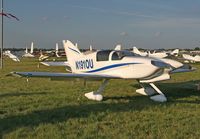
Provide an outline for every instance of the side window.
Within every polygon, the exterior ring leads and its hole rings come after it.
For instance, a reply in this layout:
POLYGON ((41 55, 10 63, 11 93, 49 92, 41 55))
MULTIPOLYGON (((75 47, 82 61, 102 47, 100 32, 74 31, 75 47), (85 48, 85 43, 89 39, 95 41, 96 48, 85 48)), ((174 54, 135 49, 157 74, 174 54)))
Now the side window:
POLYGON ((101 51, 97 52, 97 61, 108 61, 109 59, 109 55, 111 51, 109 50, 104 50, 106 51, 101 51))
POLYGON ((120 58, 117 52, 114 52, 112 56, 112 60, 120 60, 120 58))

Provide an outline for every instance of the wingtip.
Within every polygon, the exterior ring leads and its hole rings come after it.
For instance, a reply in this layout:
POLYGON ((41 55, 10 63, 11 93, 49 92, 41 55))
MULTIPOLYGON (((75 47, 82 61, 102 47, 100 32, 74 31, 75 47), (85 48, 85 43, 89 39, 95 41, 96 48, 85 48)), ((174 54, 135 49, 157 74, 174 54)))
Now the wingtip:
POLYGON ((6 75, 7 76, 12 76, 17 77, 21 77, 17 72, 13 71, 6 75))

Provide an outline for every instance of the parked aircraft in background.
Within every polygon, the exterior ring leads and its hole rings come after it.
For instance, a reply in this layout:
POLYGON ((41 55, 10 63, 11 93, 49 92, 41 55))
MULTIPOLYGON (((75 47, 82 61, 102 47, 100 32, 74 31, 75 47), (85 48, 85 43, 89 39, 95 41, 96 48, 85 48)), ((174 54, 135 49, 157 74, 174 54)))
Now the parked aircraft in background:
POLYGON ((148 53, 146 52, 142 52, 137 49, 138 48, 134 46, 133 49, 133 51, 132 52, 141 56, 148 56, 148 53))
POLYGON ((133 53, 137 54, 141 56, 146 56, 154 58, 164 58, 168 56, 166 53, 167 52, 155 52, 155 50, 152 54, 150 51, 146 52, 142 52, 137 49, 137 47, 133 47, 133 53))
POLYGON ((93 91, 85 94, 88 99, 100 101, 103 99, 102 93, 106 85, 110 79, 136 79, 142 87, 136 90, 138 93, 149 96, 152 100, 156 101, 163 102, 167 101, 167 99, 163 93, 156 87, 154 83, 156 82, 170 79, 170 75, 171 73, 191 71, 193 69, 187 68, 183 68, 183 64, 177 61, 170 60, 163 61, 158 59, 147 57, 142 57, 134 54, 134 53, 124 50, 99 50, 95 52, 87 54, 87 55, 80 52, 78 48, 72 43, 68 40, 64 40, 63 43, 65 51, 67 56, 68 62, 64 63, 68 68, 71 73, 65 73, 43 72, 12 72, 13 75, 17 75, 27 77, 45 77, 50 78, 55 80, 57 79, 59 80, 69 78, 73 78, 94 79, 103 80, 102 84, 97 91, 93 91))
POLYGON ((50 57, 47 55, 43 55, 42 50, 40 53, 39 61, 44 61, 48 59, 50 57))
POLYGON ((150 51, 146 52, 142 52, 137 49, 138 48, 134 46, 133 49, 133 53, 137 54, 141 56, 147 56, 155 58, 160 58, 158 59, 163 58, 164 58, 168 56, 175 55, 173 56, 178 56, 179 52, 179 49, 176 49, 172 51, 166 52, 162 51, 164 52, 155 52, 155 50, 152 54, 150 51))
POLYGON ((12 59, 13 61, 20 62, 19 58, 13 54, 8 50, 4 52, 4 56, 5 55, 12 59))
POLYGON ((28 50, 26 46, 25 54, 21 56, 24 57, 31 57, 29 58, 35 57, 33 54, 33 48, 34 50, 33 46, 34 48, 33 43, 32 41, 31 45, 31 49, 29 54, 28 50))
POLYGON ((200 56, 199 55, 193 56, 186 54, 182 54, 182 55, 184 59, 194 63, 196 62, 200 62, 200 56))
POLYGON ((176 56, 176 58, 179 54, 179 49, 176 49, 170 52, 168 52, 170 56, 171 55, 176 56))
POLYGON ((190 53, 195 54, 200 54, 200 50, 194 50, 190 51, 190 53))
POLYGON ((149 50, 148 52, 148 56, 151 57, 155 58, 159 58, 159 59, 167 57, 169 55, 165 52, 155 52, 155 50, 152 54, 149 50))

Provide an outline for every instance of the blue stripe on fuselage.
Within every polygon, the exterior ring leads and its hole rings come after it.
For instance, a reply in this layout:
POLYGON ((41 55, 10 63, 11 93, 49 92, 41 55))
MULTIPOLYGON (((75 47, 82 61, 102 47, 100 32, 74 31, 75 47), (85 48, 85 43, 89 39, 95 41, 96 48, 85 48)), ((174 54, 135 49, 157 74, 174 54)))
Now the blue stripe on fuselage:
POLYGON ((125 65, 136 64, 142 64, 140 63, 123 63, 119 64, 115 64, 107 66, 97 69, 89 71, 86 71, 86 73, 89 73, 101 71, 114 68, 116 67, 127 66, 125 65))

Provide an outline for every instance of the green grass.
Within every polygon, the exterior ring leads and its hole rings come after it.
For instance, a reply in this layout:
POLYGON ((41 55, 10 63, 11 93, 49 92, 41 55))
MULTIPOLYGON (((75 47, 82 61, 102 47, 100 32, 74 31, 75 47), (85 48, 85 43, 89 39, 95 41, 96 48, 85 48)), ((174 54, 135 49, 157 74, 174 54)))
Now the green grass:
MULTIPOLYGON (((5 59, 5 68, 0 71, 0 138, 30 138, 47 139, 51 138, 55 139, 66 138, 113 138, 117 139, 134 138, 164 138, 168 139, 175 138, 199 138, 200 134, 200 92, 195 89, 195 83, 200 81, 200 70, 189 73, 181 73, 172 75, 172 79, 158 84, 157 85, 168 98, 168 102, 164 103, 160 103, 154 102, 145 96, 135 93, 138 86, 136 81, 128 80, 111 80, 106 88, 104 95, 104 101, 100 102, 91 101, 84 97, 84 93, 89 92, 98 88, 101 82, 95 81, 88 81, 85 88, 83 80, 52 81, 42 78, 31 78, 27 84, 26 78, 21 78, 6 76, 10 71, 48 71, 65 72, 64 68, 60 67, 51 68, 43 66, 37 67, 37 59, 24 59, 19 63, 15 63, 9 59, 5 59)), ((195 64, 194 67, 200 68, 200 64, 195 64)))

